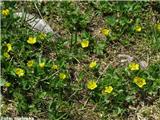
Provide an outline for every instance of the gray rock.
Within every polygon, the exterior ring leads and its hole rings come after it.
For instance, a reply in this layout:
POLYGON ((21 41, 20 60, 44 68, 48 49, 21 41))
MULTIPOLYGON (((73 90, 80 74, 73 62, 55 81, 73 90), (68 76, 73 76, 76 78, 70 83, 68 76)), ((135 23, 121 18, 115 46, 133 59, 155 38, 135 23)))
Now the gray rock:
POLYGON ((37 30, 41 32, 48 33, 54 33, 51 27, 42 19, 36 17, 31 14, 19 12, 17 13, 15 13, 15 15, 21 18, 25 18, 23 19, 34 29, 32 30, 37 30))
POLYGON ((120 54, 119 53, 118 58, 120 58, 121 62, 129 62, 133 61, 133 57, 130 56, 125 54, 120 54))
POLYGON ((60 38, 60 36, 57 32, 53 31, 53 30, 45 21, 45 20, 38 18, 35 16, 31 14, 19 12, 18 12, 14 14, 14 16, 19 17, 25 21, 27 25, 28 24, 30 26, 32 30, 42 32, 48 34, 46 33, 51 33, 53 35, 52 40, 53 41, 55 41, 56 38, 60 38))
POLYGON ((42 19, 38 18, 31 14, 19 12, 15 13, 14 16, 16 16, 17 18, 17 16, 23 19, 24 19, 25 23, 26 21, 28 25, 29 23, 29 27, 30 25, 31 27, 34 31, 38 31, 37 30, 44 33, 52 33, 53 34, 55 38, 52 39, 54 40, 56 38, 60 37, 60 36, 57 32, 53 31, 51 27, 42 19))

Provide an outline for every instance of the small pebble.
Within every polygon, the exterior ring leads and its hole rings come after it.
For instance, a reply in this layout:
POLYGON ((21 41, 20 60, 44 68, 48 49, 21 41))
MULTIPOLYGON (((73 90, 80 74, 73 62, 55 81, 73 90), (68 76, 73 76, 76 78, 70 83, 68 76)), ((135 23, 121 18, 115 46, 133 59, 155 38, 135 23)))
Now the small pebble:
POLYGON ((144 61, 140 61, 139 63, 142 69, 146 69, 148 67, 148 63, 144 61))

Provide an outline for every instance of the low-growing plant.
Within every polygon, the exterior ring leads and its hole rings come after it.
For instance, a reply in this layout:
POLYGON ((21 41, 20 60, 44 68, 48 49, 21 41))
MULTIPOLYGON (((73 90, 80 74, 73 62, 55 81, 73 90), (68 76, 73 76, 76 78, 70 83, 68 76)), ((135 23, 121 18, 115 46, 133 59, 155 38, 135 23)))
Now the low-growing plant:
MULTIPOLYGON (((47 6, 42 6, 42 14, 48 15, 52 6, 59 6, 58 8, 53 7, 53 10, 56 10, 59 16, 64 16, 64 25, 73 34, 67 38, 60 37, 53 41, 52 40, 53 34, 34 31, 20 18, 15 15, 17 2, 2 2, 1 17, 2 22, 1 27, 1 67, 2 73, 0 85, 2 92, 3 101, 6 106, 10 103, 16 108, 14 112, 15 112, 17 116, 31 116, 39 118, 66 120, 76 119, 75 115, 81 119, 86 118, 81 116, 84 112, 88 114, 88 120, 92 115, 97 119, 108 119, 108 114, 115 114, 125 119, 131 111, 130 107, 137 107, 143 104, 147 105, 151 105, 155 100, 159 98, 160 92, 160 63, 154 63, 144 68, 135 60, 122 66, 118 65, 111 64, 110 59, 105 60, 108 56, 108 47, 109 47, 116 42, 122 43, 122 45, 132 45, 129 37, 138 38, 144 38, 148 32, 151 36, 146 38, 154 37, 155 39, 152 44, 158 46, 159 32, 159 22, 153 28, 154 31, 144 30, 145 25, 141 24, 143 16, 141 16, 137 13, 142 13, 141 8, 147 7, 148 3, 143 4, 135 2, 111 2, 99 1, 97 7, 96 2, 87 2, 90 5, 95 7, 91 9, 99 9, 96 11, 103 14, 105 26, 102 27, 99 32, 105 39, 104 40, 100 40, 93 36, 91 32, 87 31, 87 26, 90 21, 90 12, 86 14, 81 13, 80 7, 77 7, 72 1, 63 1, 65 2, 42 3, 47 6)), ((1 114, 4 116, 13 116, 7 109, 1 114)))

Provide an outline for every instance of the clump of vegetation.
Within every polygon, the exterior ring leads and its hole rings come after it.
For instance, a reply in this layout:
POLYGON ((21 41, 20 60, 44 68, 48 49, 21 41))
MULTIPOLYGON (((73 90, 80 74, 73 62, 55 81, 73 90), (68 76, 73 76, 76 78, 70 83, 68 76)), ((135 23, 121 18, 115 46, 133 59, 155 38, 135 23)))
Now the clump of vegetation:
POLYGON ((153 2, 121 2, 93 1, 79 2, 75 1, 49 2, 15 2, 2 2, 1 7, 1 18, 2 22, 1 27, 1 63, 2 69, 1 84, 2 96, 2 116, 31 116, 36 118, 57 119, 61 120, 82 119, 91 120, 127 118, 130 114, 134 114, 135 110, 131 109, 140 107, 143 105, 152 105, 154 101, 158 99, 160 94, 160 65, 157 59, 152 62, 148 61, 149 65, 145 68, 140 65, 140 60, 147 60, 143 54, 147 52, 151 59, 155 54, 159 54, 160 48, 160 26, 158 13, 151 8, 153 2), (58 31, 61 36, 52 41, 54 35, 50 33, 43 33, 40 31, 33 31, 22 19, 15 15, 18 6, 22 5, 19 9, 25 10, 25 4, 29 4, 27 11, 40 11, 42 15, 48 19, 53 19, 52 17, 62 18, 56 24, 65 29, 58 31), (118 57, 114 55, 116 50, 116 55, 125 51, 129 54, 134 57, 133 61, 122 64, 118 57), (92 21, 98 16, 103 21, 100 29, 96 24, 94 27, 92 21), (95 29, 99 29, 99 33, 102 37, 100 38, 92 33, 95 29), (157 17, 154 22, 151 21, 152 17, 157 17), (64 36, 60 33, 66 33, 64 36))
POLYGON ((143 119, 153 119, 157 120, 160 119, 160 106, 159 105, 160 101, 158 98, 158 101, 157 99, 155 103, 154 101, 154 104, 150 106, 145 106, 141 108, 138 112, 136 116, 138 117, 136 118, 143 119))

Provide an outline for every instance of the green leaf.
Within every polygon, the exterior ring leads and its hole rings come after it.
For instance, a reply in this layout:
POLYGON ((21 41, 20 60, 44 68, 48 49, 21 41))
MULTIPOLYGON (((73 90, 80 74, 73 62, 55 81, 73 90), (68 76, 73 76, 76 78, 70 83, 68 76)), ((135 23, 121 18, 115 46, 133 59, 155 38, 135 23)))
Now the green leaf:
POLYGON ((0 88, 2 85, 3 87, 5 83, 5 79, 1 78, 0 79, 1 79, 0 82, 0 88))
POLYGON ((115 17, 111 16, 110 16, 106 18, 106 23, 109 25, 114 26, 115 25, 117 21, 115 17))

